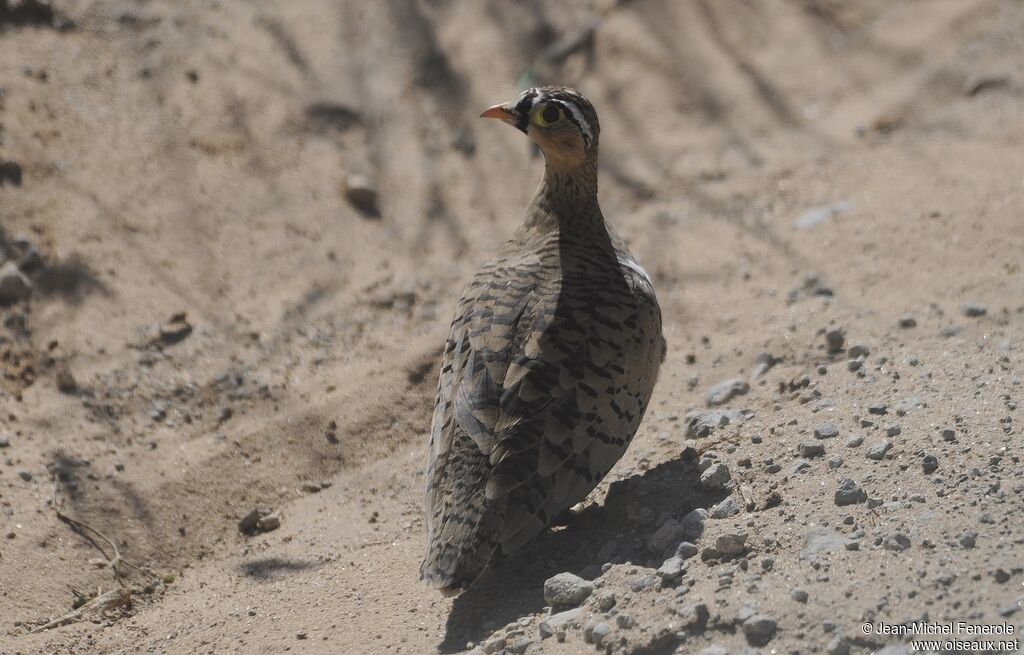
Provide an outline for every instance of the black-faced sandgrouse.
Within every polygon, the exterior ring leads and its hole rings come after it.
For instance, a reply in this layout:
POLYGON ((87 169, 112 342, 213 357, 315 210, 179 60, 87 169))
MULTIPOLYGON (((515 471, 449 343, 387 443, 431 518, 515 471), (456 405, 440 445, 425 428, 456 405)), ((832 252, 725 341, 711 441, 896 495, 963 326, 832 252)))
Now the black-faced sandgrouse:
POLYGON ((665 351, 660 312, 650 277, 631 255, 621 238, 606 224, 598 204, 597 187, 599 124, 593 105, 577 91, 561 87, 530 88, 510 102, 487 109, 481 116, 505 121, 528 135, 545 156, 545 176, 526 212, 525 222, 492 260, 485 264, 470 282, 456 308, 442 360, 430 438, 426 500, 427 550, 420 577, 449 595, 460 592, 476 580, 497 548, 508 554, 540 534, 556 515, 584 499, 621 457, 633 437, 648 404, 665 351))

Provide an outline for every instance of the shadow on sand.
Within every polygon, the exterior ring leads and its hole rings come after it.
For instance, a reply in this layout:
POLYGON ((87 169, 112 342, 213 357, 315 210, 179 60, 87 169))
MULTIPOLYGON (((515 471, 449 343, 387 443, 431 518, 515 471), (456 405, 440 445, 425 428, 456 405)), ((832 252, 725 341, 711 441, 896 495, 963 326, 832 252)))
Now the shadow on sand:
POLYGON ((540 611, 544 607, 543 582, 557 572, 570 571, 590 578, 600 574, 600 566, 607 562, 659 566, 662 558, 651 556, 646 547, 647 540, 661 522, 654 520, 663 515, 681 516, 696 507, 707 507, 723 499, 727 494, 721 491, 711 493, 701 488, 696 461, 677 458, 641 473, 611 484, 603 506, 590 506, 570 519, 569 525, 550 529, 520 551, 494 561, 474 585, 455 600, 447 621, 445 638, 438 648, 442 654, 465 650, 467 642, 479 642, 497 629, 523 616, 540 611), (640 515, 648 519, 634 523, 627 518, 627 510, 631 516, 640 515))

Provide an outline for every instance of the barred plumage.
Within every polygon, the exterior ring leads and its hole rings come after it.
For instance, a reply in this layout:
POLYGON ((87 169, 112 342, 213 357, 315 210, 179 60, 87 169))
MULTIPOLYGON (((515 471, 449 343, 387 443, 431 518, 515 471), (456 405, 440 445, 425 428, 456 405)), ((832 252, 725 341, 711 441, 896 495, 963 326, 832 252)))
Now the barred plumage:
POLYGON ((660 312, 651 281, 616 234, 605 223, 597 202, 597 152, 599 124, 591 103, 575 91, 555 86, 528 90, 511 102, 489 109, 483 116, 500 118, 527 133, 545 153, 545 177, 527 211, 526 221, 495 257, 474 276, 457 305, 443 357, 431 432, 426 499, 428 546, 420 576, 445 592, 459 592, 477 579, 497 547, 508 554, 534 538, 559 513, 585 498, 620 458, 635 433, 649 401, 665 350, 660 312))

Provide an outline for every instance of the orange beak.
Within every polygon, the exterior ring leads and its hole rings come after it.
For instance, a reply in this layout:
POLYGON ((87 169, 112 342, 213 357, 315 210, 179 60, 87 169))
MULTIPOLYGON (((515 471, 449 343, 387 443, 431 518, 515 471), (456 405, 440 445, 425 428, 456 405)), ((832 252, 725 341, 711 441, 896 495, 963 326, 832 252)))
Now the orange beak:
POLYGON ((479 117, 492 118, 514 123, 516 119, 515 115, 504 107, 505 106, 500 104, 491 107, 484 111, 479 117))

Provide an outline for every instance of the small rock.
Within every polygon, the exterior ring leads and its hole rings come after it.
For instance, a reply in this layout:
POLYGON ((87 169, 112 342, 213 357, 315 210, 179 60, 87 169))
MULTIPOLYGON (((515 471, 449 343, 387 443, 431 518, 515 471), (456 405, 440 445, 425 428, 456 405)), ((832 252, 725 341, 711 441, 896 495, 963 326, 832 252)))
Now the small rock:
POLYGON ((869 414, 876 415, 883 415, 887 414, 888 406, 884 404, 873 404, 868 406, 868 410, 869 414))
POLYGON ((812 467, 811 463, 804 459, 797 459, 793 464, 791 469, 793 473, 800 473, 811 469, 812 467))
POLYGON ((901 426, 897 425, 890 425, 885 428, 885 432, 887 437, 894 437, 900 435, 902 431, 901 426))
POLYGON ((542 638, 546 638, 566 629, 578 619, 581 613, 582 609, 578 607, 553 614, 539 624, 539 632, 542 638))
POLYGON ((703 603, 685 604, 677 613, 682 622, 682 628, 696 632, 698 632, 704 629, 710 616, 707 606, 703 603))
POLYGON ((699 551, 698 547, 694 544, 687 541, 682 541, 676 548, 674 556, 686 560, 696 555, 699 551))
POLYGON ((791 598, 795 601, 803 604, 808 602, 809 596, 807 592, 800 588, 793 588, 791 591, 791 598))
POLYGON ((964 531, 959 538, 959 542, 962 547, 966 549, 970 549, 975 547, 978 534, 973 531, 964 531))
POLYGON ((844 506, 866 502, 867 498, 867 494, 856 482, 849 478, 842 478, 839 482, 838 487, 835 493, 834 501, 837 506, 844 506))
POLYGON ((956 439, 956 434, 954 430, 949 428, 941 430, 941 435, 944 441, 951 442, 956 439))
POLYGON ((273 512, 261 517, 257 521, 256 526, 259 531, 264 532, 272 531, 280 527, 281 523, 281 515, 277 512, 273 512))
POLYGON ((867 458, 878 461, 883 459, 888 451, 892 448, 891 442, 887 440, 884 440, 869 447, 865 455, 867 458))
POLYGON ((847 359, 860 359, 862 360, 870 354, 870 350, 864 345, 859 344, 850 347, 847 351, 847 359))
POLYGON ((17 474, 22 480, 27 482, 32 480, 33 478, 32 474, 28 471, 23 469, 17 471, 17 474))
POLYGON ((863 444, 864 438, 862 435, 853 435, 846 441, 846 447, 850 448, 854 448, 858 447, 863 444))
POLYGON ((506 639, 499 637, 490 639, 483 644, 483 652, 486 654, 495 654, 501 652, 506 648, 507 644, 506 639))
POLYGON ((710 517, 716 519, 721 519, 736 515, 741 511, 731 495, 710 509, 710 517))
POLYGON ((725 489, 731 479, 731 476, 727 466, 723 463, 717 462, 710 466, 701 474, 700 479, 701 485, 706 488, 714 490, 719 489, 725 489))
POLYGON ((823 423, 814 427, 814 437, 818 439, 825 439, 837 437, 839 433, 838 428, 832 423, 823 423))
POLYGON ((837 469, 842 466, 844 461, 841 456, 837 455, 832 455, 828 460, 828 465, 829 469, 837 469))
POLYGON ((966 303, 961 306, 961 313, 967 317, 980 317, 987 314, 987 308, 983 306, 971 303, 966 303))
POLYGON ((823 444, 812 442, 804 442, 799 445, 798 450, 800 457, 812 458, 824 455, 825 453, 825 448, 823 444))
POLYGON ((305 482, 301 484, 300 489, 305 493, 318 493, 321 489, 321 485, 317 483, 305 482))
POLYGON ((849 655, 850 651, 850 647, 849 643, 845 637, 841 635, 835 635, 828 643, 825 649, 826 655, 849 655))
POLYGON ((0 267, 0 305, 7 305, 28 298, 31 293, 31 284, 14 262, 9 262, 0 267))
POLYGON ((612 609, 617 604, 617 597, 615 593, 610 591, 605 591, 598 595, 597 600, 597 606, 602 612, 606 612, 612 609))
POLYGON ((593 583, 568 572, 564 572, 547 579, 544 583, 544 598, 547 603, 552 606, 574 607, 580 605, 592 592, 594 588, 593 583))
POLYGON ((896 532, 888 536, 884 539, 882 544, 884 548, 891 551, 898 552, 910 548, 911 543, 908 537, 900 532, 896 532))
POLYGON ((924 456, 922 460, 922 467, 925 474, 929 474, 933 473, 937 470, 939 465, 938 460, 934 455, 928 455, 924 456))
POLYGON ((826 346, 829 354, 836 354, 842 352, 844 348, 845 338, 845 334, 843 330, 839 329, 834 329, 826 332, 825 335, 826 346))
POLYGON ((255 534, 259 532, 258 523, 260 519, 271 514, 272 510, 265 508, 255 508, 242 517, 238 523, 238 529, 242 534, 251 535, 255 534))
POLYGON ((611 631, 611 627, 607 622, 589 623, 584 630, 584 642, 600 646, 611 631))
POLYGON ((904 329, 908 329, 915 328, 917 325, 916 319, 910 315, 904 315, 899 318, 897 322, 898 327, 904 329))
POLYGON ((940 331, 940 336, 948 338, 954 337, 960 334, 962 327, 958 325, 950 325, 943 327, 940 331))
POLYGON ((656 572, 663 584, 667 584, 681 577, 683 568, 683 559, 677 556, 673 556, 663 562, 663 563, 656 572))
POLYGON ((160 324, 158 328, 158 333, 153 342, 169 345, 177 343, 183 340, 191 334, 193 327, 187 319, 187 314, 184 312, 177 312, 166 322, 160 324))
POLYGON ((995 581, 999 584, 1003 584, 1010 580, 1010 574, 1002 568, 997 568, 993 573, 993 577, 995 581))
POLYGON ((717 537, 715 544, 715 549, 722 554, 728 557, 742 554, 746 549, 746 542, 748 535, 742 532, 727 532, 717 537))
POLYGON ((843 535, 829 528, 821 527, 814 527, 809 529, 805 537, 804 545, 799 558, 805 561, 813 561, 822 555, 843 551, 846 539, 843 535))
POLYGON ((721 646, 713 645, 705 648, 699 651, 698 655, 729 655, 729 651, 725 648, 721 646))
POLYGON ((378 194, 376 189, 367 178, 361 175, 351 174, 345 179, 345 196, 349 203, 367 217, 376 218, 380 216, 378 205, 378 194))
POLYGON ((686 531, 680 522, 670 518, 663 523, 648 539, 648 546, 651 553, 658 555, 679 542, 684 536, 686 531))
POLYGON ((754 413, 748 409, 741 410, 696 410, 688 413, 685 434, 685 438, 704 438, 709 436, 718 428, 726 426, 732 423, 741 423, 753 417, 754 413))
MULTIPOLYGON (((22 166, 13 160, 0 160, 0 188, 9 182, 13 186, 20 186, 22 183, 22 166)), ((18 9, 24 9, 17 5, 7 5, 7 11, 12 13, 18 9)), ((2 98, 3 93, 0 93, 0 98, 2 98)))
POLYGON ((55 380, 58 391, 65 394, 74 394, 78 389, 76 380, 73 376, 67 363, 65 362, 59 364, 56 371, 55 380))
POLYGON ((680 522, 683 538, 690 540, 695 540, 703 534, 704 530, 704 525, 709 515, 708 511, 702 508, 697 508, 686 514, 680 522))
POLYGON ((732 399, 733 397, 746 394, 749 390, 749 385, 743 378, 734 378, 719 383, 712 387, 706 394, 705 399, 707 406, 714 407, 725 403, 732 399))
POLYGON ((756 646, 765 646, 774 636, 777 629, 777 623, 774 619, 762 614, 755 614, 743 622, 742 628, 745 636, 750 644, 756 646))
POLYGON ((6 436, 0 436, 0 448, 6 448, 10 447, 10 441, 8 437, 6 436))

